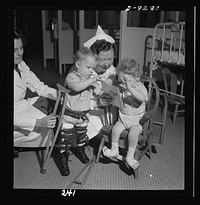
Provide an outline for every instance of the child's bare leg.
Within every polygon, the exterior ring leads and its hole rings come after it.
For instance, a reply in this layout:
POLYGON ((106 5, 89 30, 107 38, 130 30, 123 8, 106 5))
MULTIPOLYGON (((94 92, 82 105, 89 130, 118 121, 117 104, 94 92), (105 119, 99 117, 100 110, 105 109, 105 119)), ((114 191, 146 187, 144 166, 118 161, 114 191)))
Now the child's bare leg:
POLYGON ((121 132, 125 129, 124 125, 119 121, 117 121, 115 125, 113 127, 112 132, 112 136, 111 149, 109 149, 106 147, 103 148, 103 154, 108 157, 117 157, 119 155, 119 151, 118 144, 121 132))
POLYGON ((139 166, 139 162, 138 161, 134 159, 135 150, 138 142, 138 137, 142 130, 141 131, 141 126, 137 125, 138 126, 132 126, 129 131, 128 138, 129 142, 129 146, 126 158, 126 160, 130 167, 133 167, 131 168, 135 169, 139 166))

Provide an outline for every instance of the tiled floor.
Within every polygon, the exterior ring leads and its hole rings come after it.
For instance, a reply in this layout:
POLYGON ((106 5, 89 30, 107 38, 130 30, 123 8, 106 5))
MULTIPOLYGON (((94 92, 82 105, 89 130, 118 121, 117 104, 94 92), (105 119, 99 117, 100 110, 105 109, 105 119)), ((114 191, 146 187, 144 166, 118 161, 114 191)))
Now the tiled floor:
MULTIPOLYGON (((105 160, 101 161, 97 164, 95 164, 85 184, 82 188, 84 190, 92 190, 96 191, 109 190, 169 190, 185 190, 185 152, 184 147, 185 137, 184 128, 185 121, 184 117, 178 117, 176 122, 173 124, 168 116, 166 125, 166 129, 163 146, 155 145, 157 153, 153 153, 151 161, 146 155, 141 160, 141 165, 139 171, 139 177, 136 181, 127 168, 123 164, 119 166, 119 164, 111 162, 105 160)), ((28 150, 19 153, 19 158, 13 160, 14 170, 13 187, 14 189, 43 190, 60 190, 60 195, 62 189, 66 189, 73 178, 84 165, 73 155, 70 155, 70 160, 69 165, 71 173, 70 176, 65 177, 61 176, 53 158, 50 158, 47 171, 44 175, 40 173, 40 165, 38 161, 38 156, 34 150, 28 150)), ((27 63, 40 79, 50 86, 54 87, 57 82, 63 84, 65 77, 66 76, 60 77, 53 67, 53 62, 48 62, 46 70, 43 68, 41 59, 33 58, 31 60, 27 59, 27 63)), ((90 157, 93 151, 93 146, 89 146, 89 150, 85 149, 90 157)), ((80 190, 80 185, 75 184, 70 188, 80 190)), ((160 110, 155 118, 159 121, 161 119, 160 110)), ((93 143, 99 143, 99 141, 94 139, 93 143)))
MULTIPOLYGON (((163 146, 156 146, 157 153, 153 154, 151 161, 148 157, 144 156, 141 161, 141 165, 139 171, 139 176, 138 181, 134 179, 133 175, 130 175, 130 171, 124 166, 119 166, 118 164, 104 160, 94 165, 93 169, 86 183, 83 187, 83 189, 93 189, 140 190, 184 190, 184 128, 183 130, 184 122, 184 118, 179 118, 173 126, 170 120, 167 121, 166 132, 163 146)), ((68 177, 63 177, 61 176, 54 160, 50 158, 46 174, 42 175, 40 172, 40 165, 35 151, 31 150, 32 151, 24 151, 20 153, 20 157, 14 160, 14 188, 49 189, 65 189, 69 185, 70 181, 81 168, 83 166, 79 160, 74 155, 70 155, 70 159, 69 166, 72 174, 68 177)), ((90 150, 85 149, 90 157, 94 148, 89 147, 90 150)), ((71 187, 73 188, 79 189, 79 185, 75 185, 71 187)), ((97 139, 95 143, 100 143, 97 139)))

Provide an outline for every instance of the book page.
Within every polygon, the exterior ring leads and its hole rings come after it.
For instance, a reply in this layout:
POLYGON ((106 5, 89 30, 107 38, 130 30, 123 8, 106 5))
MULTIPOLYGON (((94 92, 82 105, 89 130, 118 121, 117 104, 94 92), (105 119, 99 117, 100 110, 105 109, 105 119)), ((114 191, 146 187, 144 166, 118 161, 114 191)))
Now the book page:
POLYGON ((102 84, 102 90, 106 93, 107 93, 111 96, 112 96, 114 103, 114 105, 118 107, 122 112, 124 109, 124 105, 120 95, 120 92, 118 87, 111 85, 102 80, 101 82, 102 84))

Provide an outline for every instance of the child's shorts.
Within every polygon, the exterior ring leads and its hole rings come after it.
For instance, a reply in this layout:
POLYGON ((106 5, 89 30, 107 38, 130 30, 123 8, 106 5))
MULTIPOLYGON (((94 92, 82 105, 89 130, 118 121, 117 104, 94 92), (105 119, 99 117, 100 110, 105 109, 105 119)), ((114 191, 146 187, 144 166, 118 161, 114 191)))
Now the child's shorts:
POLYGON ((141 127, 141 131, 142 130, 142 126, 140 125, 139 120, 142 118, 143 114, 141 115, 127 115, 120 113, 119 114, 119 119, 125 127, 127 129, 131 128, 132 126, 136 125, 141 127))

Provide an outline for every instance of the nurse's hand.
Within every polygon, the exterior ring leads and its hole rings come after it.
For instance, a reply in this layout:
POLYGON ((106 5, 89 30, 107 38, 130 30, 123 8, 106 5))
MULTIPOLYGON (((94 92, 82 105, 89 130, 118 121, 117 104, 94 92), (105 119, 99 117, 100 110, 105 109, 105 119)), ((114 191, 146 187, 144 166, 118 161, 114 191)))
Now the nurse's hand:
POLYGON ((97 104, 99 105, 97 106, 107 106, 112 104, 113 100, 112 96, 108 95, 110 94, 104 93, 99 97, 97 104))
POLYGON ((37 119, 36 122, 36 126, 41 127, 50 128, 54 128, 56 123, 56 117, 52 114, 49 115, 44 117, 40 119, 37 119))

